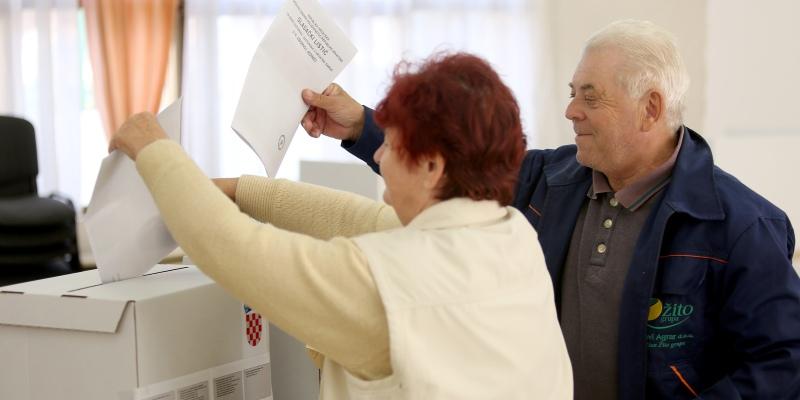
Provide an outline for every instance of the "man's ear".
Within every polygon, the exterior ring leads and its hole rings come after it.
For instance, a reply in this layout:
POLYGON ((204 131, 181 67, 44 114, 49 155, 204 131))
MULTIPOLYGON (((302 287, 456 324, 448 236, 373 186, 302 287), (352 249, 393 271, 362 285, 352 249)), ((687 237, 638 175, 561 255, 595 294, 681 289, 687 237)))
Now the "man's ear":
POLYGON ((446 163, 442 155, 438 153, 424 158, 422 167, 425 175, 423 184, 426 189, 434 189, 439 187, 444 177, 444 171, 446 163))
POLYGON ((649 90, 642 99, 644 110, 643 108, 642 129, 644 131, 649 131, 659 122, 664 118, 665 107, 663 94, 655 90, 649 90))

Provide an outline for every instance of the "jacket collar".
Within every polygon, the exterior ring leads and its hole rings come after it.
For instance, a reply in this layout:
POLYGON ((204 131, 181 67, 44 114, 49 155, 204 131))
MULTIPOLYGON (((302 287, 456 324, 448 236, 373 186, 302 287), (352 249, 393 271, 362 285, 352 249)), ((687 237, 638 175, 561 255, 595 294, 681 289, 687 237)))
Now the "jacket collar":
POLYGON ((726 217, 720 201, 714 175, 714 166, 713 157, 709 145, 700 135, 687 127, 684 127, 686 133, 672 175, 672 181, 665 194, 664 202, 677 212, 685 213, 695 218, 705 220, 721 220, 726 217))
MULTIPOLYGON (((583 166, 578 163, 575 158, 576 151, 572 151, 572 156, 555 163, 545 165, 543 169, 547 182, 548 186, 563 186, 590 181, 592 177, 591 169, 583 166)), ((575 150, 576 150, 576 145, 567 145, 575 150)))
POLYGON ((407 226, 417 229, 438 229, 491 224, 509 216, 509 211, 506 207, 502 207, 495 201, 476 201, 466 198, 453 198, 435 204, 424 210, 411 221, 407 226))
MULTIPOLYGON (((695 218, 705 220, 721 220, 725 218, 725 214, 722 208, 714 178, 714 165, 711 151, 706 141, 699 134, 684 126, 684 136, 679 153, 672 172, 671 182, 667 187, 664 200, 674 211, 688 214, 695 218)), ((589 182, 592 178, 591 169, 583 166, 576 162, 575 158, 570 158, 562 161, 546 165, 543 170, 549 186, 562 186, 589 182)))

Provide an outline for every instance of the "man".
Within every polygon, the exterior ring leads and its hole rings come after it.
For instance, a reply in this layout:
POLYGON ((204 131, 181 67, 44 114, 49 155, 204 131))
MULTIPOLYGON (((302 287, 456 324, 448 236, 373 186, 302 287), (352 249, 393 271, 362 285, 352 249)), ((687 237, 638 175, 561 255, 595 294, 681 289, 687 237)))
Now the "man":
MULTIPOLYGON (((649 22, 622 21, 610 25, 589 38, 570 85, 572 98, 565 112, 575 131, 575 144, 551 150, 529 150, 521 170, 514 204, 536 228, 556 290, 561 325, 573 365, 576 399, 741 399, 800 399, 800 281, 790 262, 795 243, 792 227, 786 214, 713 164, 710 148, 701 136, 682 124, 683 97, 688 87, 688 76, 671 34, 649 22)), ((306 91, 302 95, 311 107, 302 124, 312 136, 327 135, 343 140, 343 146, 375 168, 369 158, 383 138, 372 120, 371 112, 354 101, 334 84, 321 95, 306 91)))

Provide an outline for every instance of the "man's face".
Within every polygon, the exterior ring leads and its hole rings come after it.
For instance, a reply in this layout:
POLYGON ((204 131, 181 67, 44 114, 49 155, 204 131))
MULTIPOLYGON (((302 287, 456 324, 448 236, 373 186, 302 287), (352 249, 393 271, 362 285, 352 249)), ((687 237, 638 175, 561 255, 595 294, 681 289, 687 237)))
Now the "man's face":
POLYGON ((627 169, 636 166, 631 164, 636 157, 631 157, 637 148, 636 141, 640 135, 636 134, 639 127, 639 109, 638 102, 630 98, 627 91, 618 82, 616 75, 623 59, 616 50, 600 48, 586 52, 577 67, 570 85, 572 98, 565 111, 566 118, 572 121, 577 149, 577 161, 581 164, 609 175, 623 173, 627 169))

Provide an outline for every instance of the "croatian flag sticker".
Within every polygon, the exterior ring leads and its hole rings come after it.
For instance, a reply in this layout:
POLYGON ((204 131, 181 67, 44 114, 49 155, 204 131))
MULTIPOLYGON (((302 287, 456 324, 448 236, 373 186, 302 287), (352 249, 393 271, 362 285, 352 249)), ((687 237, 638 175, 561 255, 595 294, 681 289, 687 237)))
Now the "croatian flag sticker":
POLYGON ((246 329, 245 333, 248 343, 253 347, 257 346, 261 339, 263 330, 262 318, 260 314, 256 313, 253 309, 246 305, 243 305, 246 323, 246 329))

